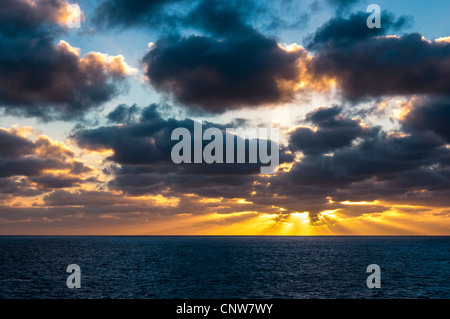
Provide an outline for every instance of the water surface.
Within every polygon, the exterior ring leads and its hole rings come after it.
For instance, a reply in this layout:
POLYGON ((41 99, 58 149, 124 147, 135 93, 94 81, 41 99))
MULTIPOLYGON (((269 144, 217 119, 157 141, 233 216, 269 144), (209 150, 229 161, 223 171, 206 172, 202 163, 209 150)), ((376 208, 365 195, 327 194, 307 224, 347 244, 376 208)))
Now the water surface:
POLYGON ((0 298, 215 298, 431 298, 450 298, 450 237, 182 237, 36 236, 0 236, 0 298), (367 276, 366 269, 369 264, 378 264, 381 268, 381 289, 368 289, 366 283, 367 276), (69 289, 66 285, 68 264, 78 264, 81 268, 81 289, 69 289))

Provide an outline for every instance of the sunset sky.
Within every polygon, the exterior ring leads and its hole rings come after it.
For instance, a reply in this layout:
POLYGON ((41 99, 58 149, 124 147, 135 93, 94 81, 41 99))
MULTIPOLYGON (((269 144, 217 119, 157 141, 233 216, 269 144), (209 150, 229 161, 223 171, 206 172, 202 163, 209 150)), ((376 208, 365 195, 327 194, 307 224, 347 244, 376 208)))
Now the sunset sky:
POLYGON ((450 235, 450 19, 450 1, 427 1, 293 0, 289 1, 161 0, 142 1, 114 0, 66 2, 62 0, 0 0, 0 234, 97 235, 450 235), (195 121, 202 121, 204 128, 278 128, 280 165, 277 174, 261 175, 257 164, 174 164, 171 158, 171 132, 180 126, 191 131, 195 121), (368 28, 366 7, 373 2, 381 6, 381 28, 368 28), (80 28, 69 27, 73 21, 80 21, 80 28))

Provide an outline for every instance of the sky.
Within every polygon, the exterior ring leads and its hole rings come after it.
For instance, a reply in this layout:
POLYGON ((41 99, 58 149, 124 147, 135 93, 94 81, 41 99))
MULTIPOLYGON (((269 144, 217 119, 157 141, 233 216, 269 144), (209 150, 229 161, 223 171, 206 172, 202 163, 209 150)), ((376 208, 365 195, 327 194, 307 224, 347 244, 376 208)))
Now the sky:
MULTIPOLYGON (((32 0, 0 0, 0 233, 4 235, 450 235, 450 26, 447 15, 450 9, 449 1, 429 1, 297 0, 259 0, 237 1, 211 0, 100 0, 96 1, 32 0), (174 163, 172 132, 179 127, 193 133, 196 123, 202 123, 203 130, 215 128, 228 137, 230 129, 277 128, 280 139, 252 136, 253 140, 277 147, 280 164, 274 174, 261 174, 260 162, 228 163, 174 163), (368 4, 380 6, 380 28, 368 28, 368 4)), ((251 151, 247 137, 238 135, 236 140, 246 140, 245 152, 251 151)))

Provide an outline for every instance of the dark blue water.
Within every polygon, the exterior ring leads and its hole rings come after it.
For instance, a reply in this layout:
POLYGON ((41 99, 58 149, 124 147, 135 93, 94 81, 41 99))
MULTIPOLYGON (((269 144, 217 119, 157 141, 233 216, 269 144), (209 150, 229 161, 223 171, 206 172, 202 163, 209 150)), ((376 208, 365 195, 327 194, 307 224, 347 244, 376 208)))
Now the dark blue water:
POLYGON ((227 298, 450 298, 450 237, 78 237, 0 236, 0 298, 227 298), (378 264, 381 268, 381 289, 368 289, 366 283, 367 276, 366 269, 369 264, 378 264), (81 289, 69 289, 66 285, 67 276, 66 269, 69 264, 78 264, 81 268, 81 289))

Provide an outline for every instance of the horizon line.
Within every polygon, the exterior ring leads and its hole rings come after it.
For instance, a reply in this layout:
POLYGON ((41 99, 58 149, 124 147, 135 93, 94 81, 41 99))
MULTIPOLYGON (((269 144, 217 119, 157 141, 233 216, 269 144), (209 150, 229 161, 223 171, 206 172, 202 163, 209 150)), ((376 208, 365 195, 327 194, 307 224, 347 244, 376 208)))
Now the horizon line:
POLYGON ((0 234, 0 237, 62 237, 450 237, 450 234, 426 235, 421 234, 415 235, 130 235, 97 235, 89 234, 91 235, 71 234, 0 234))

